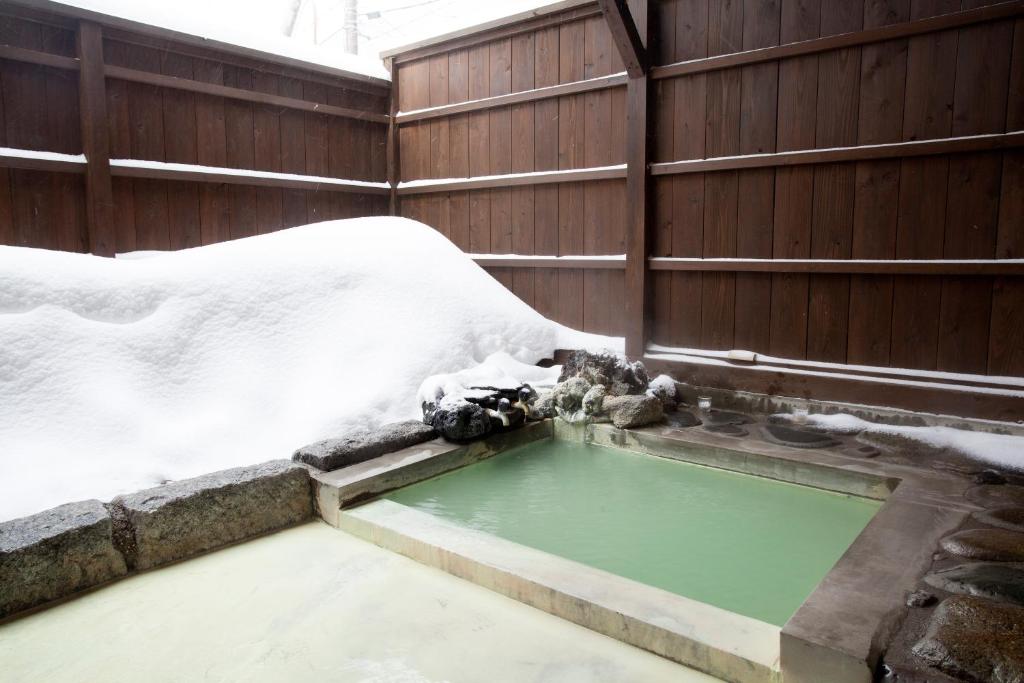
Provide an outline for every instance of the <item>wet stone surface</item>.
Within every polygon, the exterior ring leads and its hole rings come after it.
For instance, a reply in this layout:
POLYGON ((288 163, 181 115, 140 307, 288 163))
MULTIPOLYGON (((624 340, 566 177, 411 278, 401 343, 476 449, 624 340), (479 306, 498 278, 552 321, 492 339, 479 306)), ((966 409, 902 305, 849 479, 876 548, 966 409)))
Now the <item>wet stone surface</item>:
POLYGON ((747 424, 751 421, 748 416, 738 412, 716 410, 712 410, 708 413, 705 413, 700 416, 704 424, 708 426, 737 425, 747 424))
POLYGON ((671 427, 680 428, 687 428, 701 425, 702 421, 691 412, 683 410, 676 410, 665 414, 666 423, 671 427))
POLYGON ((741 426, 734 424, 727 424, 705 424, 703 428, 709 432, 728 436, 741 437, 747 436, 749 432, 741 426))
POLYGON ((983 484, 972 487, 966 492, 965 497, 972 502, 987 508, 995 508, 1011 506, 1024 507, 1024 486, 983 484))
POLYGON ((926 591, 918 590, 909 594, 905 604, 909 607, 927 607, 935 603, 937 599, 935 595, 926 591))
POLYGON ((1024 678, 1024 608, 971 596, 955 596, 944 601, 934 612, 924 637, 914 645, 913 652, 919 659, 949 675, 968 680, 998 683, 1020 683, 1024 678))
POLYGON ((1004 562, 1024 562, 1024 534, 1003 529, 971 529, 952 534, 941 541, 941 548, 947 552, 958 556, 971 559, 1004 562))
POLYGON ((1020 532, 1024 532, 1024 508, 1016 507, 1009 507, 1005 508, 999 508, 983 512, 976 512, 972 514, 973 519, 977 522, 1002 529, 1020 532))
POLYGON ((924 578, 926 583, 938 589, 951 593, 995 599, 1024 605, 1024 564, 976 562, 963 564, 931 573, 924 578))
POLYGON ((839 445, 840 442, 824 434, 800 429, 780 424, 769 424, 764 427, 770 440, 788 446, 802 448, 827 448, 839 445))
POLYGON ((946 449, 929 445, 901 434, 893 433, 864 431, 858 434, 855 440, 863 444, 886 450, 894 451, 916 460, 938 456, 945 453, 946 449))

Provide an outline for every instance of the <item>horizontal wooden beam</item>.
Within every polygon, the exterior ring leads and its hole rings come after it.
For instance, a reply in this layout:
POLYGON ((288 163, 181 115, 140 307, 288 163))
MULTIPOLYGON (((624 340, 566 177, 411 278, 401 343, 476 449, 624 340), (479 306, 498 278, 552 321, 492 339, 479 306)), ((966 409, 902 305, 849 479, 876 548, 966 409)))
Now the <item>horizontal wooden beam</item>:
POLYGON ((1015 131, 1007 133, 979 135, 939 139, 820 149, 801 150, 775 153, 734 156, 656 163, 651 165, 651 175, 670 175, 774 167, 859 161, 997 150, 1024 146, 1024 131, 1015 131))
POLYGON ((427 180, 418 180, 400 184, 397 189, 398 196, 477 189, 498 188, 603 180, 622 179, 626 178, 626 165, 594 168, 571 169, 555 171, 485 176, 470 178, 427 180))
POLYGON ((529 102, 617 87, 625 87, 628 77, 624 72, 607 76, 540 88, 508 94, 407 112, 399 112, 396 116, 396 122, 400 124, 449 116, 462 113, 489 109, 497 107, 529 102))
POLYGON ((1024 0, 1014 0, 985 7, 940 15, 925 19, 903 22, 865 30, 712 57, 685 61, 654 67, 650 71, 650 76, 655 79, 671 78, 817 53, 926 34, 991 21, 1015 17, 1024 13, 1024 0))
POLYGON ((3 44, 0 48, 0 59, 23 62, 52 67, 60 69, 77 71, 80 67, 79 59, 75 58, 3 44))
POLYGON ((0 147, 0 167, 13 169, 85 174, 87 162, 84 155, 74 155, 44 152, 0 147))
POLYGON ((625 255, 597 256, 569 256, 513 255, 468 254, 476 263, 484 267, 521 268, 590 269, 613 270, 625 270, 625 255))
POLYGON ((738 272, 843 274, 888 275, 925 275, 1014 276, 1024 275, 1024 259, 952 260, 833 260, 787 259, 691 258, 655 257, 649 259, 650 270, 694 272, 738 272))
POLYGON ((391 189, 387 183, 377 183, 313 176, 217 167, 208 167, 184 164, 118 159, 110 161, 112 175, 116 177, 141 178, 228 184, 319 191, 382 195, 388 195, 391 189))
POLYGON ((121 67, 107 65, 104 72, 108 78, 153 85, 160 87, 187 91, 298 110, 385 124, 389 122, 389 115, 345 108, 298 99, 171 76, 121 67))
POLYGON ((642 359, 650 373, 666 373, 695 386, 718 388, 784 397, 840 402, 926 412, 941 415, 1009 421, 1017 421, 1020 417, 1021 392, 930 381, 906 381, 865 375, 756 365, 738 365, 679 354, 665 353, 649 350, 642 359))

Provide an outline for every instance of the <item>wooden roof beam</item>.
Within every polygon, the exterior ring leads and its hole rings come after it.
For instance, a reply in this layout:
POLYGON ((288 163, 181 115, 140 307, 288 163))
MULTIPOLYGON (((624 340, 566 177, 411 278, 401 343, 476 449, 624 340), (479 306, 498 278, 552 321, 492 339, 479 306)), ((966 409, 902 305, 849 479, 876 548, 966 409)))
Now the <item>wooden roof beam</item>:
POLYGON ((626 0, 597 0, 629 76, 633 78, 643 76, 647 71, 649 63, 646 49, 626 0))

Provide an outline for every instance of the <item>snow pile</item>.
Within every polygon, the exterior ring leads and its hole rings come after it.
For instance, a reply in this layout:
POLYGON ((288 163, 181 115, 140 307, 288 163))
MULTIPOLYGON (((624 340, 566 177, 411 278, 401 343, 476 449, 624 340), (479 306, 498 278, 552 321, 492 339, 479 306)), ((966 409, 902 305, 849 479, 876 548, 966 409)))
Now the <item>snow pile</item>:
POLYGON ((609 340, 571 332, 539 315, 488 275, 439 233, 413 220, 368 218, 322 223, 252 238, 138 259, 105 259, 87 255, 0 246, 0 520, 28 514, 71 500, 114 495, 220 469, 289 456, 298 446, 342 433, 347 428, 420 416, 416 390, 426 376, 457 371, 480 361, 506 375, 520 373, 524 382, 533 379, 524 368, 563 346, 605 346, 609 340))
MULTIPOLYGON (((547 368, 521 363, 504 351, 490 355, 480 364, 452 373, 445 373, 427 377, 421 384, 417 394, 417 405, 434 402, 440 396, 456 398, 474 395, 473 387, 486 387, 496 389, 515 389, 527 383, 536 389, 553 387, 557 382, 562 366, 554 366, 547 368)), ((476 394, 480 396, 489 395, 493 392, 482 390, 476 394)))
POLYGON ((806 415, 806 423, 842 433, 870 432, 903 436, 937 448, 948 448, 980 462, 1017 471, 1024 470, 1024 437, 966 430, 942 426, 904 426, 873 423, 848 414, 806 415))

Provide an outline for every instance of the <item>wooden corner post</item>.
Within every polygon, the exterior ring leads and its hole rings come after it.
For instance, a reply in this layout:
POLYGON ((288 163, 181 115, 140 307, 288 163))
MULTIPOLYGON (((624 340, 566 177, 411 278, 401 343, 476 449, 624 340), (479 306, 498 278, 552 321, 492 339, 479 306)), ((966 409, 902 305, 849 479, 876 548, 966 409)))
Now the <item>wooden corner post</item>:
POLYGON ((87 21, 81 21, 78 28, 77 49, 80 64, 79 81, 80 117, 83 151, 87 161, 85 176, 86 214, 90 252, 97 255, 114 256, 116 248, 116 238, 110 166, 110 153, 103 54, 102 28, 97 24, 87 21))
POLYGON ((399 215, 397 187, 400 180, 400 153, 399 124, 397 118, 397 114, 399 110, 399 97, 398 66, 394 59, 390 58, 385 61, 391 76, 391 86, 389 96, 389 117, 387 137, 387 180, 390 186, 389 205, 389 215, 394 216, 399 215))
POLYGON ((650 114, 649 99, 648 55, 647 51, 650 9, 650 0, 634 0, 637 16, 632 15, 626 0, 598 0, 614 40, 626 66, 629 77, 627 84, 626 158, 627 162, 627 202, 625 300, 625 350, 628 357, 641 358, 646 350, 649 328, 649 294, 648 257, 650 250, 649 168, 648 163, 650 114))

